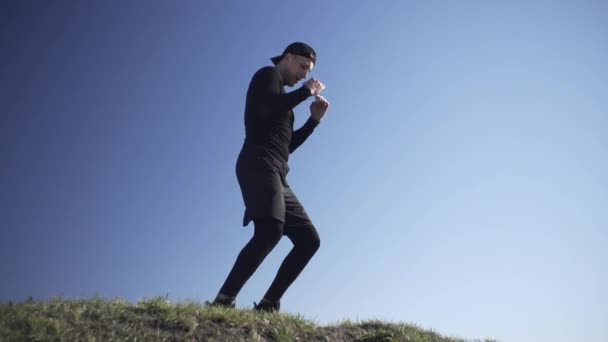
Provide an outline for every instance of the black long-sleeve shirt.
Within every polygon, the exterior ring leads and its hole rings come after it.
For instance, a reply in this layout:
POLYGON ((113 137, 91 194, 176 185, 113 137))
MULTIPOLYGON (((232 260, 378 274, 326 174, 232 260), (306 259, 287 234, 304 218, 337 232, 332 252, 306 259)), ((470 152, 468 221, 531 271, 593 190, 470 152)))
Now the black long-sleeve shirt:
POLYGON ((304 86, 289 93, 285 93, 283 81, 279 71, 275 67, 269 66, 257 71, 252 78, 247 93, 244 119, 246 135, 243 149, 254 149, 260 151, 266 156, 287 163, 290 153, 296 150, 310 135, 319 123, 310 117, 299 130, 293 130, 294 118, 293 108, 311 96, 310 89, 304 86))

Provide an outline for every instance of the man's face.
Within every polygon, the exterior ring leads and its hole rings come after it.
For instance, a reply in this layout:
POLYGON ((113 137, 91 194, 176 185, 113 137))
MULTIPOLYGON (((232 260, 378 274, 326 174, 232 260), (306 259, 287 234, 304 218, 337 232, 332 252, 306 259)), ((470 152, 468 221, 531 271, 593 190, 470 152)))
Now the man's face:
POLYGON ((305 57, 289 53, 288 53, 286 57, 287 61, 287 76, 285 82, 289 87, 293 86, 301 80, 306 78, 308 74, 312 69, 314 65, 311 60, 305 57))

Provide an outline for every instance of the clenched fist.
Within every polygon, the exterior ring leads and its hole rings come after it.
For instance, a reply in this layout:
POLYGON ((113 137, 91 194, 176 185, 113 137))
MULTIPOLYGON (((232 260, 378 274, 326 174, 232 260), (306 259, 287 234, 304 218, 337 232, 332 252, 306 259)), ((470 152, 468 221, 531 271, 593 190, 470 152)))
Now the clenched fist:
POLYGON ((311 117, 315 120, 319 122, 325 114, 328 108, 329 104, 329 102, 323 97, 319 95, 317 95, 314 101, 310 104, 311 117))
POLYGON ((315 78, 310 79, 304 83, 304 86, 308 87, 311 91, 311 95, 317 95, 321 93, 325 88, 325 85, 321 82, 315 78))

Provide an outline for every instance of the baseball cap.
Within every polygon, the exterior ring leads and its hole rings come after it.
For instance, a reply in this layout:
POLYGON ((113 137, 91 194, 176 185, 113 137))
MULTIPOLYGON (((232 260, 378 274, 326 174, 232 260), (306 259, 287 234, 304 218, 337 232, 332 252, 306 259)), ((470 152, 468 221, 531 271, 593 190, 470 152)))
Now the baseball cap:
POLYGON ((281 55, 271 58, 272 62, 276 65, 287 53, 290 53, 308 58, 316 65, 316 54, 313 48, 306 44, 301 42, 294 42, 287 47, 281 55))

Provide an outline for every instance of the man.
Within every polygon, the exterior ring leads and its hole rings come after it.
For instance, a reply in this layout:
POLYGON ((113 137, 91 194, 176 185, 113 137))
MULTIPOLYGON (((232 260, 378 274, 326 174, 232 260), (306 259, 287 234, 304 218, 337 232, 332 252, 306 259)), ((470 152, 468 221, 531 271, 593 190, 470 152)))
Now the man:
POLYGON ((272 284, 260 302, 254 305, 254 310, 275 311, 280 310, 280 299, 319 248, 320 242, 317 232, 306 212, 291 189, 286 179, 289 168, 288 164, 289 154, 293 152, 308 138, 325 114, 329 105, 326 99, 319 95, 326 87, 315 78, 307 80, 299 89, 285 94, 284 86, 292 87, 301 80, 305 78, 316 62, 316 52, 305 43, 297 42, 288 46, 281 55, 271 59, 274 65, 261 68, 254 74, 247 92, 245 111, 245 140, 237 160, 236 173, 245 205, 243 226, 247 226, 250 221, 254 221, 254 235, 241 251, 232 269, 212 304, 227 307, 235 307, 236 295, 284 234, 292 241, 294 246, 283 262, 272 284), (294 114, 292 109, 311 96, 316 96, 310 107, 310 117, 300 129, 293 131, 294 114))

